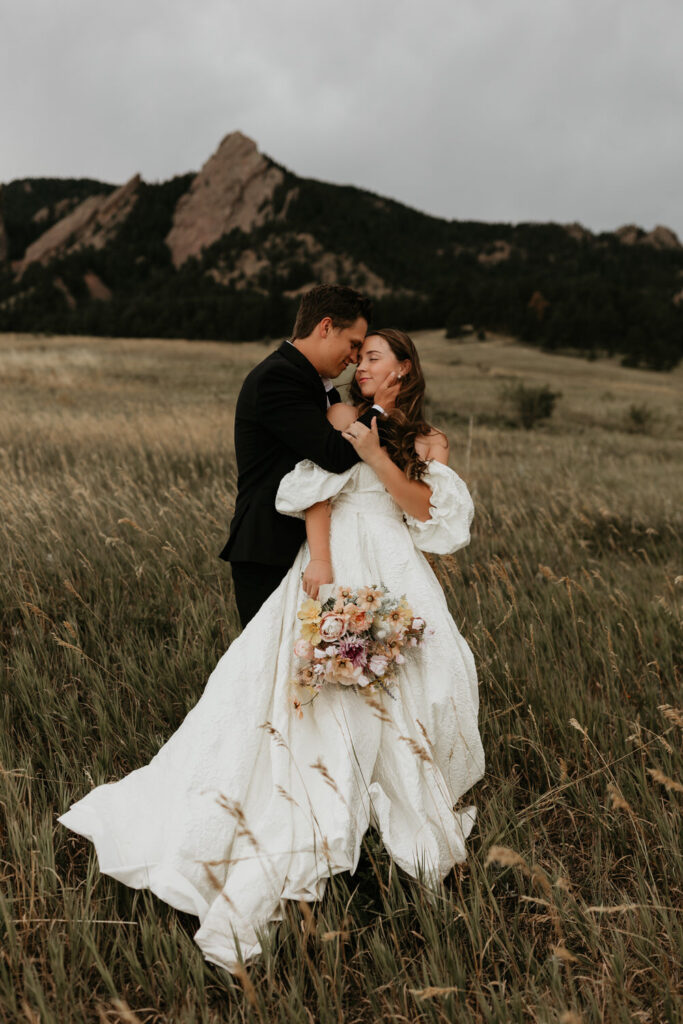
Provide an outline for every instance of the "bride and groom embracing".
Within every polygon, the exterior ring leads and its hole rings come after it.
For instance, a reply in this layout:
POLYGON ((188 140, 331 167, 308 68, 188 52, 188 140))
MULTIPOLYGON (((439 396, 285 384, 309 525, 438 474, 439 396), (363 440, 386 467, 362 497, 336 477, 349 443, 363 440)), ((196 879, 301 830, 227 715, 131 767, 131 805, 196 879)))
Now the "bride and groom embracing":
POLYGON ((394 329, 368 331, 369 302, 349 287, 321 286, 303 296, 292 336, 248 374, 237 402, 235 421, 238 492, 229 540, 221 555, 231 562, 237 606, 244 628, 215 667, 199 701, 150 763, 118 781, 96 787, 58 820, 94 843, 101 871, 135 888, 148 888, 166 902, 201 919, 195 939, 207 960, 231 971, 260 950, 259 934, 282 915, 283 900, 320 900, 329 875, 357 869, 363 835, 372 824, 397 866, 435 886, 465 855, 465 840, 474 824, 474 807, 453 810, 462 795, 483 776, 484 758, 479 732, 477 678, 472 654, 449 613, 443 592, 423 553, 449 554, 468 543, 473 507, 466 485, 447 465, 448 439, 424 420, 424 380, 417 351, 408 335, 394 329), (330 380, 357 362, 348 405, 342 403, 330 380), (370 643, 372 616, 378 626, 370 643))

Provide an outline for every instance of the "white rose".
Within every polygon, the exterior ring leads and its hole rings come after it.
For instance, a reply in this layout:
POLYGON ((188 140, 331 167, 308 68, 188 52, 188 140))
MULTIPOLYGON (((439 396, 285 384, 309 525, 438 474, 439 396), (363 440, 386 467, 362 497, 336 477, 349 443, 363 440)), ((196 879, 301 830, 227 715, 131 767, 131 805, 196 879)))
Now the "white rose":
POLYGON ((375 675, 380 677, 385 673, 388 663, 388 659, 383 655, 373 655, 370 659, 368 666, 371 672, 375 675))
POLYGON ((344 631, 346 624, 345 619, 340 615, 330 612, 323 616, 319 628, 320 634, 325 641, 333 641, 339 639, 344 631))

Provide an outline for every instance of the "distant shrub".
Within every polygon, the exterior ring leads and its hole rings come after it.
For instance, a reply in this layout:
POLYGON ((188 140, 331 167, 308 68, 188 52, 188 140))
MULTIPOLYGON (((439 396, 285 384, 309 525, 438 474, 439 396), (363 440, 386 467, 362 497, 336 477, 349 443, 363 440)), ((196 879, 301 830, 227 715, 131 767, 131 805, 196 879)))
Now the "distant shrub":
POLYGON ((561 392, 553 392, 548 385, 538 386, 528 386, 522 383, 506 387, 503 392, 504 399, 512 408, 517 421, 526 429, 532 429, 538 421, 550 418, 554 410, 556 400, 561 396, 561 392))
POLYGON ((625 416, 626 425, 626 429, 634 433, 641 433, 645 434, 650 433, 654 424, 656 417, 655 413, 647 403, 635 404, 631 404, 625 416))

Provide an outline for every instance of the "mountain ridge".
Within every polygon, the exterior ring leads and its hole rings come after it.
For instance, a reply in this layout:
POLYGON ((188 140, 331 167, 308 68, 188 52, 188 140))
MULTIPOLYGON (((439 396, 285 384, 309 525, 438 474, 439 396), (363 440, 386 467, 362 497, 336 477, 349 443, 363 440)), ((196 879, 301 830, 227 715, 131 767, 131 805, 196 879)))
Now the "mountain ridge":
POLYGON ((120 187, 87 179, 25 179, 4 185, 0 192, 0 330, 201 337, 235 340, 287 334, 299 294, 316 282, 352 284, 374 297, 377 317, 409 328, 445 326, 456 336, 468 324, 480 331, 503 330, 549 349, 572 347, 592 356, 604 351, 621 354, 625 362, 667 369, 683 356, 683 247, 672 229, 659 225, 649 232, 632 224, 597 234, 580 224, 447 221, 362 189, 298 177, 259 151, 253 139, 232 131, 199 170, 154 185, 137 175, 120 187))

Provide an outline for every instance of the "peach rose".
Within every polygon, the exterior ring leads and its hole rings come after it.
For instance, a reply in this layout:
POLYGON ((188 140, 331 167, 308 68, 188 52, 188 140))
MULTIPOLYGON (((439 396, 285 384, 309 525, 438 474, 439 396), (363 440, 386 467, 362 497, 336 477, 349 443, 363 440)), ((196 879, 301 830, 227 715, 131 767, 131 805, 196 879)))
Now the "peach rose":
POLYGON ((361 633, 368 629, 371 621, 366 612, 356 610, 349 620, 348 626, 349 630, 355 633, 361 633))

